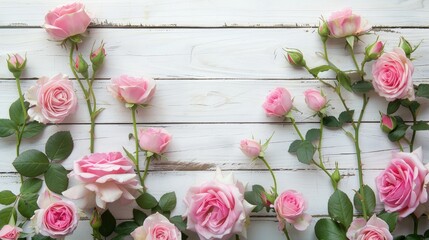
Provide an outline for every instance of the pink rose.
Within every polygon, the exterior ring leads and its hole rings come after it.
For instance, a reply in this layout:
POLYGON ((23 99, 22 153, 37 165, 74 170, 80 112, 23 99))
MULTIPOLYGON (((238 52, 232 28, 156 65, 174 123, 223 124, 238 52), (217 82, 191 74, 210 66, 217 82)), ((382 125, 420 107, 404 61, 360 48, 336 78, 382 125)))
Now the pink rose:
POLYGON ((277 218, 279 221, 279 229, 282 230, 285 228, 285 221, 293 225, 296 229, 300 231, 304 231, 309 225, 312 219, 311 215, 304 213, 307 208, 307 203, 304 198, 302 194, 296 191, 292 190, 288 190, 279 195, 274 203, 274 207, 277 214, 277 218))
POLYGON ((393 237, 389 231, 389 228, 387 223, 374 215, 369 219, 367 223, 366 220, 362 218, 356 218, 351 224, 348 230, 346 235, 349 240, 393 240, 393 237))
POLYGON ((375 90, 381 97, 385 97, 387 101, 393 101, 397 99, 403 99, 407 98, 411 100, 415 99, 412 77, 414 67, 411 61, 406 56, 404 52, 401 48, 395 48, 393 52, 385 53, 381 55, 381 56, 373 65, 372 71, 373 79, 372 83, 375 90))
POLYGON ((375 60, 379 58, 382 55, 384 47, 384 43, 382 41, 378 41, 377 39, 377 41, 370 45, 365 48, 365 56, 366 60, 375 60))
POLYGON ((45 124, 49 122, 54 123, 61 123, 68 116, 72 114, 76 111, 78 99, 74 90, 73 85, 66 75, 58 74, 52 78, 42 77, 38 80, 36 85, 31 87, 25 95, 25 99, 30 103, 30 108, 28 112, 30 119, 40 122, 45 124))
POLYGON ((45 17, 45 22, 44 27, 48 34, 55 40, 62 41, 72 36, 84 33, 89 25, 91 20, 82 3, 72 3, 57 7, 47 13, 45 17))
POLYGON ((292 99, 290 93, 284 88, 278 87, 269 93, 263 105, 263 107, 265 111, 268 116, 283 117, 285 117, 287 113, 291 110, 293 106, 292 103, 292 99))
POLYGON ((140 146, 143 150, 158 154, 163 154, 171 139, 171 136, 165 129, 161 128, 145 128, 143 129, 139 129, 138 137, 139 139, 139 144, 140 146))
POLYGON ((391 116, 385 114, 381 114, 380 128, 384 131, 384 132, 389 133, 394 130, 397 126, 397 122, 395 117, 391 117, 391 116))
POLYGON ((142 226, 135 229, 131 234, 134 240, 182 240, 181 233, 174 224, 173 224, 164 216, 157 212, 157 213, 151 215, 146 218, 142 226))
POLYGON ((185 198, 185 205, 188 207, 183 217, 187 217, 187 228, 197 233, 200 239, 207 240, 212 240, 217 239, 222 240, 226 240, 236 234, 246 237, 246 227, 249 215, 254 206, 248 203, 244 198, 244 185, 233 178, 232 173, 224 177, 219 168, 214 179, 203 183, 201 185, 192 187, 189 189, 185 198))
POLYGON ((95 153, 84 157, 74 162, 73 171, 69 174, 69 178, 74 178, 80 183, 63 192, 63 195, 71 199, 81 199, 83 208, 91 208, 95 205, 104 209, 106 208, 106 203, 111 203, 121 199, 127 202, 135 199, 134 195, 142 188, 139 184, 138 178, 134 170, 134 165, 131 160, 125 157, 119 152, 112 152, 108 153, 95 153))
POLYGON ((327 104, 327 100, 326 97, 321 94, 321 92, 315 89, 309 89, 304 92, 305 100, 306 103, 309 108, 316 112, 320 112, 326 105, 327 104))
POLYGON ((5 225, 1 228, 0 233, 0 239, 5 240, 16 240, 19 238, 20 234, 22 231, 22 229, 18 227, 10 225, 5 225))
POLYGON ((16 69, 22 69, 25 65, 26 61, 27 60, 23 58, 18 54, 12 54, 14 55, 9 56, 11 55, 8 56, 7 63, 11 65, 16 69))
POLYGON ((126 75, 122 75, 118 77, 111 79, 111 84, 108 88, 112 95, 122 101, 126 103, 133 104, 146 104, 150 101, 153 96, 155 92, 156 87, 155 82, 152 78, 138 78, 130 77, 126 75))
POLYGON ((58 195, 53 194, 46 189, 39 197, 37 203, 40 209, 36 210, 34 215, 31 219, 35 228, 36 233, 39 233, 44 236, 48 236, 52 238, 62 238, 73 233, 77 226, 79 221, 79 217, 78 210, 75 204, 71 202, 66 200, 62 200, 58 195))
POLYGON ((422 160, 422 148, 420 147, 411 153, 399 152, 394 153, 390 165, 383 171, 379 175, 376 179, 376 184, 380 201, 384 203, 386 211, 391 212, 399 212, 399 217, 403 218, 414 212, 420 203, 425 203, 428 199, 428 194, 425 187, 428 181, 428 167, 423 165, 422 160))
POLYGON ((363 34, 370 30, 371 26, 368 25, 366 21, 362 20, 359 15, 353 14, 351 9, 344 9, 344 10, 333 12, 329 18, 327 22, 331 37, 336 38, 341 38, 351 36, 358 36, 363 34))
POLYGON ((260 154, 262 150, 262 147, 260 143, 259 142, 252 139, 245 139, 241 141, 240 146, 241 151, 247 156, 252 159, 257 158, 260 154))

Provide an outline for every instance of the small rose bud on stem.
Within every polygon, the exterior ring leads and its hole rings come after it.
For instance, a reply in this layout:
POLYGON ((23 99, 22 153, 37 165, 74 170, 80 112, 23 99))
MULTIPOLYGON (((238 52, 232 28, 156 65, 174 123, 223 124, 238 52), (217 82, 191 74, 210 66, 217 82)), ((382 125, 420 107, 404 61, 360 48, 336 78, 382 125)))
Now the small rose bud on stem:
POLYGON ((377 39, 373 44, 369 45, 365 48, 365 62, 376 60, 382 55, 384 47, 384 43, 380 41, 377 39))
POLYGON ((400 40, 399 47, 403 49, 407 57, 407 58, 411 58, 411 53, 413 53, 418 48, 420 44, 416 45, 417 46, 412 46, 409 41, 404 38, 405 37, 400 37, 400 40))
POLYGON ((306 65, 306 63, 304 59, 303 55, 301 51, 297 49, 286 49, 286 57, 288 61, 291 65, 305 67, 306 65))
POLYGON ((80 53, 77 57, 76 55, 75 66, 75 68, 76 72, 80 73, 83 77, 88 78, 88 65, 86 61, 84 59, 80 53))
POLYGON ((7 63, 9 71, 13 74, 15 78, 20 78, 21 74, 25 67, 26 66, 27 58, 23 58, 18 54, 14 54, 12 55, 8 55, 7 63))
POLYGON ((326 42, 328 38, 330 33, 328 25, 326 21, 322 20, 322 22, 320 22, 318 30, 318 33, 321 38, 323 42, 326 42))
POLYGON ((391 117, 391 116, 381 113, 380 112, 381 116, 380 127, 381 128, 383 132, 388 133, 392 132, 397 126, 397 122, 395 117, 391 117))
POLYGON ((102 43, 99 48, 98 48, 94 51, 92 51, 90 56, 90 60, 92 63, 92 67, 94 72, 96 72, 102 65, 104 61, 106 54, 105 52, 104 43, 102 43))

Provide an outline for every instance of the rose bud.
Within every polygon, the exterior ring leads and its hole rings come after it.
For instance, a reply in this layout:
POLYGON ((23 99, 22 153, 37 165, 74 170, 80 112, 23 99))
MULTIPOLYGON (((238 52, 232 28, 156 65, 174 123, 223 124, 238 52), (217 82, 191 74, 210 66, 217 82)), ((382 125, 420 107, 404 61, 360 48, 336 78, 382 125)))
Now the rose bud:
POLYGON ((75 66, 75 71, 81 74, 86 78, 88 78, 88 65, 86 61, 84 59, 80 53, 77 57, 76 55, 75 66))
POLYGON ((19 54, 13 54, 12 56, 8 55, 7 63, 9 71, 13 74, 15 78, 19 78, 20 77, 22 72, 26 65, 27 59, 22 58, 19 54))
POLYGON ((286 116, 290 111, 293 107, 293 102, 290 93, 284 88, 278 87, 269 93, 269 94, 266 98, 265 102, 263 103, 263 107, 267 115, 267 116, 280 117, 286 117, 286 116))
POLYGON ((373 44, 369 45, 365 48, 365 61, 369 61, 378 59, 382 54, 383 52, 384 47, 384 43, 381 41, 376 40, 373 44))
POLYGON ((413 48, 409 42, 403 37, 401 37, 400 40, 399 47, 403 49, 408 59, 409 58, 410 58, 412 52, 414 52, 415 48, 413 50, 413 48))
POLYGON ((338 186, 336 185, 340 182, 341 178, 341 175, 339 171, 338 164, 338 162, 335 163, 336 166, 334 171, 331 176, 331 180, 333 184, 333 185, 338 186))
POLYGON ((381 117, 380 126, 384 133, 389 133, 394 130, 397 126, 397 122, 395 117, 392 117, 388 115, 384 114, 381 113, 381 117))
POLYGON ((290 49, 286 50, 286 57, 288 61, 291 65, 298 66, 306 66, 306 63, 303 57, 303 55, 301 51, 297 49, 290 49))
POLYGON ((309 108, 316 112, 320 112, 326 107, 327 101, 326 97, 319 91, 315 89, 309 89, 304 92, 305 100, 306 103, 309 108))
POLYGON ((171 136, 165 129, 161 128, 147 128, 143 129, 139 129, 138 140, 139 138, 139 144, 142 149, 149 152, 157 154, 161 154, 164 153, 171 139, 171 136))
POLYGON ((323 20, 323 21, 319 24, 318 33, 322 39, 323 43, 324 42, 326 41, 328 37, 330 32, 329 33, 329 28, 327 22, 323 20))
POLYGON ((243 153, 250 158, 254 159, 258 157, 259 157, 262 152, 262 147, 260 143, 252 139, 245 139, 240 141, 240 148, 243 153))
POLYGON ((93 229, 99 229, 101 227, 102 221, 101 217, 97 209, 98 208, 94 208, 90 221, 90 224, 93 229))
POLYGON ((101 46, 94 51, 91 52, 90 56, 90 60, 92 63, 92 67, 95 73, 99 68, 100 68, 104 61, 106 54, 104 46, 104 43, 102 43, 101 46))

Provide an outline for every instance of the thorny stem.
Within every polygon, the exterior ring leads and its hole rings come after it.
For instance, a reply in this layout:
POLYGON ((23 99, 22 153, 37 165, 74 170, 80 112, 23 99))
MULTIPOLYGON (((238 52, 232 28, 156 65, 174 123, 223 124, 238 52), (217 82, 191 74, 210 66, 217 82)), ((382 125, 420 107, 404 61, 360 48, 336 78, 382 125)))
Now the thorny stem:
POLYGON ((131 109, 132 113, 133 127, 134 132, 135 148, 135 162, 137 173, 139 177, 140 182, 142 185, 143 187, 143 181, 140 170, 139 161, 139 144, 137 128, 136 115, 136 111, 137 107, 135 104, 131 109))
POLYGON ((294 118, 290 118, 293 126, 299 136, 302 141, 306 140, 305 139, 299 129, 294 118))
POLYGON ((278 196, 277 187, 277 183, 275 175, 273 171, 268 163, 264 157, 260 157, 261 161, 263 162, 270 172, 271 175, 273 180, 274 186, 274 192, 276 198, 278 196))
MULTIPOLYGON (((18 157, 20 153, 20 146, 22 141, 22 137, 25 130, 27 117, 27 112, 25 106, 24 98, 23 97, 22 90, 19 77, 15 77, 17 87, 18 91, 19 97, 20 102, 23 113, 23 122, 22 129, 19 129, 16 134, 17 138, 16 145, 16 156, 18 157)), ((20 173, 20 178, 22 184, 24 180, 22 175, 20 173)))
POLYGON ((360 69, 359 65, 357 61, 352 47, 350 45, 349 47, 350 53, 351 55, 356 68, 356 69, 361 77, 363 77, 363 74, 361 70, 360 69))
MULTIPOLYGON (((414 143, 416 135, 416 130, 413 130, 412 135, 412 137, 410 143, 409 142, 410 151, 411 153, 414 149, 414 143)), ((413 124, 415 125, 417 121, 417 117, 415 112, 410 108, 409 109, 412 115, 413 119, 413 124)))
POLYGON ((142 178, 142 182, 143 192, 146 192, 147 189, 145 185, 145 180, 147 176, 150 163, 151 159, 151 157, 146 157, 146 163, 143 177, 142 178))
POLYGON ((91 92, 88 92, 85 88, 74 67, 73 58, 73 54, 74 50, 77 46, 77 44, 72 42, 70 49, 69 60, 70 67, 72 72, 84 94, 86 103, 90 117, 91 124, 90 133, 90 152, 93 153, 94 151, 94 146, 95 118, 91 105, 90 94, 93 92, 90 88, 91 92))

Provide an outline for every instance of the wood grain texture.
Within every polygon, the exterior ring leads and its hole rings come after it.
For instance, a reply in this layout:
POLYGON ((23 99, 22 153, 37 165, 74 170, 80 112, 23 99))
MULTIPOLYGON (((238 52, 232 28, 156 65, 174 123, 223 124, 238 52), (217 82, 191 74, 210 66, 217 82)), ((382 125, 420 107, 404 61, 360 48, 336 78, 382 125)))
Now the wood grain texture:
MULTIPOLYGON (((145 29, 138 29, 93 29, 80 47, 83 53, 88 54, 94 42, 98 43, 103 40, 106 44, 107 55, 105 68, 101 71, 98 77, 108 78, 126 73, 130 75, 147 75, 157 78, 197 78, 202 79, 217 78, 294 79, 312 79, 311 75, 301 69, 297 69, 289 65, 284 57, 284 47, 302 49, 309 67, 322 65, 326 63, 315 52, 322 52, 322 44, 315 29, 304 28, 296 29, 145 29)), ((68 51, 60 47, 58 43, 49 41, 47 33, 42 29, 0 29, 0 62, 4 61, 6 55, 15 52, 28 55, 28 66, 23 76, 28 77, 52 76, 61 73, 71 75, 68 65, 68 51)), ((417 44, 422 40, 427 39, 429 29, 386 29, 378 32, 380 39, 387 42, 386 51, 390 50, 398 45, 399 37, 404 35, 412 44, 417 44)), ((355 70, 354 64, 345 46, 345 41, 333 40, 328 42, 330 59, 344 70, 355 70)), ((413 55, 416 68, 414 75, 415 80, 427 77, 429 73, 429 48, 428 44, 422 44, 417 52, 413 55)), ((361 37, 361 41, 356 47, 358 61, 362 61, 363 57, 364 47, 375 40, 375 34, 361 37)), ((10 77, 4 71, 0 77, 10 77)), ((331 73, 321 76, 328 77, 334 77, 331 73)), ((367 65, 369 74, 371 63, 367 65)))
MULTIPOLYGON (((206 27, 243 26, 250 27, 270 26, 282 27, 313 26, 318 24, 320 15, 328 17, 330 13, 349 6, 356 12, 364 16, 374 26, 429 26, 429 8, 426 0, 411 0, 407 1, 395 0, 357 1, 350 0, 333 2, 328 0, 317 1, 281 0, 269 0, 265 1, 253 0, 239 0, 235 1, 221 0, 178 0, 173 2, 166 0, 152 0, 144 1, 124 0, 120 1, 108 0, 81 0, 93 16, 95 25, 105 27, 150 27, 155 26, 170 27, 185 26, 206 27)), ((35 0, 31 1, 21 0, 3 0, 0 9, 2 13, 0 17, 0 26, 41 26, 44 22, 44 15, 51 9, 62 3, 69 2, 64 0, 35 0)))

